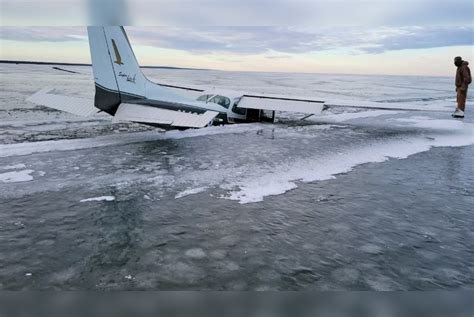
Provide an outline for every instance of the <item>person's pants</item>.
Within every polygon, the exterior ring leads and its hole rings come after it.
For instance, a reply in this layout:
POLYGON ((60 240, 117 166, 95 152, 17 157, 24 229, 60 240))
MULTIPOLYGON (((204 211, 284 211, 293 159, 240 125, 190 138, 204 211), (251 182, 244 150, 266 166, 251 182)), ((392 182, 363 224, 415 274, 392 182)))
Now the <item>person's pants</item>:
POLYGON ((457 91, 457 97, 458 109, 465 111, 465 107, 467 96, 467 88, 464 90, 462 90, 458 88, 457 91))

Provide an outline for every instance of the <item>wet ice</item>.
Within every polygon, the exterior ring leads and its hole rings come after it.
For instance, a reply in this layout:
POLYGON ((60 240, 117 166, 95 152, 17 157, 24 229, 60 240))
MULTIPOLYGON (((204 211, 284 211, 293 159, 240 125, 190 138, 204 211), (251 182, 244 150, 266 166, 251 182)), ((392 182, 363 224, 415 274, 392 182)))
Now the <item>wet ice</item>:
MULTIPOLYGON (((91 72, 85 68, 77 77, 55 73, 46 66, 1 66, 0 70, 11 75, 0 79, 7 92, 1 96, 0 175, 4 180, 29 179, 23 182, 0 182, 0 206, 1 236, 9 243, 1 243, 0 283, 5 289, 285 289, 348 289, 367 290, 466 288, 474 286, 472 259, 473 152, 474 134, 469 102, 465 121, 452 120, 447 113, 352 110, 333 110, 322 116, 300 121, 301 116, 282 113, 276 126, 258 123, 163 133, 143 126, 110 123, 105 115, 85 120, 25 103, 24 99, 44 85, 62 87, 63 92, 92 97, 91 72), (29 77, 29 86, 22 86, 25 76, 29 77)), ((451 78, 429 78, 294 74, 272 74, 169 70, 145 70, 159 80, 192 85, 204 84, 213 76, 215 86, 258 92, 337 98, 339 93, 354 100, 387 101, 450 108, 455 106, 451 78)))

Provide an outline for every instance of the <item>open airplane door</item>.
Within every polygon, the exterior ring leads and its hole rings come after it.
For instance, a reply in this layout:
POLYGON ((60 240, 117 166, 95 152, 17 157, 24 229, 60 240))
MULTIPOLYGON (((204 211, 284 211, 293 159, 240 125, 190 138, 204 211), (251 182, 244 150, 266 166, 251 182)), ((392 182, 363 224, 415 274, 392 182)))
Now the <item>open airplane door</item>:
POLYGON ((242 96, 238 103, 238 107, 247 109, 247 120, 252 121, 264 121, 275 122, 275 112, 277 111, 296 112, 311 115, 319 114, 325 109, 325 105, 324 101, 301 98, 295 98, 275 96, 253 95, 246 94, 242 96))

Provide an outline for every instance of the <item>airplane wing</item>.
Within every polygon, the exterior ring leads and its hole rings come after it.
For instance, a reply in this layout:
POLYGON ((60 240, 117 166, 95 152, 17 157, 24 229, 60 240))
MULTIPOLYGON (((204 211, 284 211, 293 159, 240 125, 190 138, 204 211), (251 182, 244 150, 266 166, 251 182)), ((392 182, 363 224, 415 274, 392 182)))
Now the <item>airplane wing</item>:
POLYGON ((95 108, 93 100, 83 98, 66 96, 58 95, 50 93, 54 89, 50 88, 44 88, 31 96, 26 100, 35 104, 44 106, 58 110, 63 111, 83 117, 87 117, 92 115, 100 111, 99 109, 95 108))
POLYGON ((239 109, 240 108, 254 109, 261 110, 280 111, 297 112, 308 114, 318 114, 324 109, 325 105, 324 101, 302 98, 297 98, 273 96, 257 95, 243 94, 238 104, 239 109))
POLYGON ((201 114, 170 110, 159 108, 154 108, 154 107, 123 103, 119 107, 114 117, 114 121, 129 121, 150 124, 156 124, 162 126, 167 126, 177 128, 201 128, 209 125, 218 114, 218 112, 211 111, 207 111, 201 114))
POLYGON ((82 74, 82 73, 75 71, 59 67, 55 66, 53 66, 52 69, 63 72, 74 74, 82 74))
POLYGON ((311 115, 318 114, 327 109, 332 108, 355 108, 379 110, 406 111, 439 112, 449 112, 452 110, 445 107, 437 107, 432 105, 426 106, 401 103, 372 102, 366 101, 342 100, 318 100, 310 98, 296 98, 280 96, 254 95, 244 94, 238 104, 238 107, 250 109, 278 111, 297 112, 303 113, 311 115))
POLYGON ((411 104, 400 103, 378 102, 363 101, 345 100, 326 100, 325 104, 327 108, 356 108, 365 109, 382 110, 405 111, 409 111, 436 112, 451 112, 451 109, 442 106, 426 105, 428 106, 411 104))

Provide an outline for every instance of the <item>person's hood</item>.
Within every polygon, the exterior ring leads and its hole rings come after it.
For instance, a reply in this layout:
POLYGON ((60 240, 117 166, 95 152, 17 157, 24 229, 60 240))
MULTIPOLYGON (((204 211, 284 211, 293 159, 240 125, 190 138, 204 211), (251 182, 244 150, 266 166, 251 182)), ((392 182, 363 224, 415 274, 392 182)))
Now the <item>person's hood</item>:
POLYGON ((463 60, 462 65, 468 66, 469 64, 469 62, 468 61, 464 61, 463 60))

